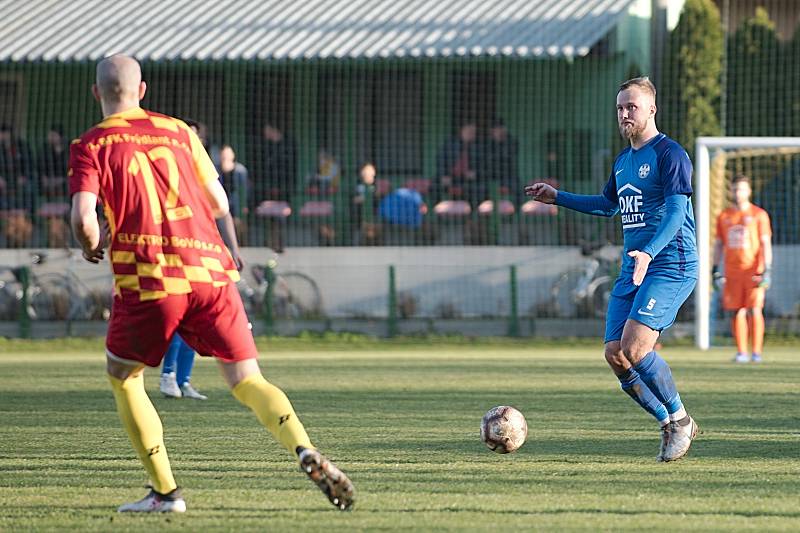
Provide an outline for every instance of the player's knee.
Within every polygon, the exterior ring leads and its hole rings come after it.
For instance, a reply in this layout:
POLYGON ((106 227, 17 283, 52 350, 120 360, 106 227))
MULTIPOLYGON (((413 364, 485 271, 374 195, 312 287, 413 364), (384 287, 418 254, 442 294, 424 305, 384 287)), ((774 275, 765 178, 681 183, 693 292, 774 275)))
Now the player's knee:
POLYGON ((635 365, 649 352, 651 348, 648 348, 637 339, 623 339, 621 346, 621 352, 627 362, 631 365, 635 365))
POLYGON ((107 367, 106 369, 108 374, 113 377, 120 380, 125 380, 131 377, 135 377, 144 371, 144 366, 136 366, 128 365, 114 361, 110 359, 107 359, 107 367))
POLYGON ((615 374, 619 375, 619 374, 625 372, 630 365, 627 362, 627 360, 622 350, 621 350, 619 342, 614 341, 606 344, 605 351, 605 358, 608 364, 615 374))
POLYGON ((261 374, 257 361, 254 357, 253 359, 240 360, 232 362, 226 362, 218 359, 219 366, 224 379, 229 388, 232 390, 241 382, 245 379, 255 374, 261 374))

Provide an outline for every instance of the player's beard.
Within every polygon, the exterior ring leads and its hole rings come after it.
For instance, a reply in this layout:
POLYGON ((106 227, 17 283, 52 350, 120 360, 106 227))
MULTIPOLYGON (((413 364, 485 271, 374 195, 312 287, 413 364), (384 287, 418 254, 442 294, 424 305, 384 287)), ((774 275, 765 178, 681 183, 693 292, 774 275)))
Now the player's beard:
POLYGON ((622 138, 629 141, 633 141, 637 139, 641 136, 645 129, 646 125, 645 123, 639 123, 633 122, 631 123, 624 123, 619 125, 619 130, 622 138))

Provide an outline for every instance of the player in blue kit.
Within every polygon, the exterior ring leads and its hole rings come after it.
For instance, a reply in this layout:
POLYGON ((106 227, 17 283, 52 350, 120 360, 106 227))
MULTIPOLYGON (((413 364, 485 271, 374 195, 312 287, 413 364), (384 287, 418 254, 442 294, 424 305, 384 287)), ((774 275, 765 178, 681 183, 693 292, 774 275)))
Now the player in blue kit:
POLYGON ((605 358, 627 394, 659 422, 663 433, 657 461, 673 461, 685 456, 699 428, 683 406, 669 366, 654 350, 660 332, 672 325, 680 308, 696 285, 698 265, 694 218, 690 199, 692 168, 688 155, 678 143, 658 131, 655 123, 656 107, 656 89, 648 77, 630 79, 621 85, 617 97, 617 115, 620 134, 631 143, 616 158, 607 184, 601 195, 580 195, 558 190, 543 182, 525 187, 526 194, 543 203, 560 205, 584 213, 609 217, 620 212, 624 239, 621 272, 612 290, 607 312, 605 336, 605 358))

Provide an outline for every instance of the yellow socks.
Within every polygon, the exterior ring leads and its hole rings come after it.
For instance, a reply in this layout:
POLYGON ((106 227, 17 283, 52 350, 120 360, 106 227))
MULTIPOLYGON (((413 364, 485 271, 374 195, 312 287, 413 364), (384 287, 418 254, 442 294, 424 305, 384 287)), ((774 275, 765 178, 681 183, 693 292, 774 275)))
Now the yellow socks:
POLYGON ((139 372, 137 376, 132 376, 125 380, 121 380, 109 375, 116 403, 117 411, 132 443, 150 477, 153 488, 161 494, 167 494, 177 487, 171 469, 163 439, 163 431, 161 421, 144 388, 143 377, 143 372, 139 372))
POLYGON ((282 390, 268 382, 259 372, 245 378, 232 389, 232 393, 237 400, 252 410, 260 421, 286 449, 296 456, 296 447, 314 448, 302 424, 299 420, 289 400, 282 390))

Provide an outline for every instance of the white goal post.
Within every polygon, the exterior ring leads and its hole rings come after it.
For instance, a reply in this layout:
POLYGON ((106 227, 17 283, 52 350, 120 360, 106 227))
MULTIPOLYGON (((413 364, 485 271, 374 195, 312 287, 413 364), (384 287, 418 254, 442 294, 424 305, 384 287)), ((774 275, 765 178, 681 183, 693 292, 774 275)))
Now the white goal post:
POLYGON ((698 349, 707 350, 710 346, 711 265, 712 260, 711 239, 711 169, 710 151, 741 148, 800 148, 800 138, 796 137, 698 137, 696 141, 695 160, 695 214, 699 262, 699 275, 695 295, 695 339, 698 349))

